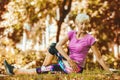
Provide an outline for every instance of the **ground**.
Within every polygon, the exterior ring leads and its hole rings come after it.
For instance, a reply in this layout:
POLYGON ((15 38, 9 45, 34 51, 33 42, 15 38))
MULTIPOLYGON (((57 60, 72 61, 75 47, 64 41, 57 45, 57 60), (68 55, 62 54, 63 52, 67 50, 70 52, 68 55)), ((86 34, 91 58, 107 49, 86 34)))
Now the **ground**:
POLYGON ((91 70, 93 71, 87 70, 83 70, 85 71, 81 74, 71 73, 73 74, 67 74, 59 73, 53 74, 49 73, 45 74, 31 75, 15 75, 11 76, 7 75, 0 75, 0 80, 120 80, 120 73, 118 72, 116 72, 112 74, 110 74, 102 70, 91 70))

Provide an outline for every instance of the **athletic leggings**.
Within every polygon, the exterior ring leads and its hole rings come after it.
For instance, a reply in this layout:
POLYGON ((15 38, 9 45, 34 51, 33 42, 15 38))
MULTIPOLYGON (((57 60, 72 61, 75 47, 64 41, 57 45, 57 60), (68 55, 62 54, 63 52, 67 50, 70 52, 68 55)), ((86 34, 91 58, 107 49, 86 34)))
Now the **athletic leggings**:
MULTIPOLYGON (((50 54, 55 55, 58 57, 58 64, 54 64, 49 66, 46 66, 45 69, 43 69, 40 67, 36 68, 36 71, 39 75, 41 73, 45 73, 57 71, 61 71, 65 73, 71 73, 72 69, 72 68, 67 65, 62 61, 66 59, 60 55, 55 47, 56 45, 56 43, 52 43, 49 48, 48 50, 50 54)), ((82 73, 83 69, 83 68, 78 65, 79 71, 76 72, 78 73, 82 73)), ((66 63, 68 63, 67 61, 66 63)))
MULTIPOLYGON (((42 67, 36 68, 36 71, 38 74, 43 73, 49 73, 47 72, 55 73, 56 71, 60 71, 66 73, 71 73, 72 72, 72 68, 67 66, 65 63, 62 62, 64 61, 59 59, 58 62, 58 64, 55 64, 47 66, 43 69, 42 67)), ((83 72, 83 68, 78 65, 79 71, 76 72, 78 73, 82 73, 83 72)))
POLYGON ((52 72, 50 73, 55 73, 57 71, 62 71, 63 73, 63 71, 60 66, 59 64, 52 64, 54 65, 45 66, 46 69, 42 70, 42 67, 36 68, 36 71, 38 74, 52 72))

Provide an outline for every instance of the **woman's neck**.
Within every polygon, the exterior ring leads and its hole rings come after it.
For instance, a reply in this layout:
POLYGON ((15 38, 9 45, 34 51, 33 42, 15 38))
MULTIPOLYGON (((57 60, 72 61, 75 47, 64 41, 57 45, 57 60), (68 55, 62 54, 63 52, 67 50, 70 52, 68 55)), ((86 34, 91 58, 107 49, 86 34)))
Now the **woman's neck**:
POLYGON ((77 38, 81 38, 85 36, 87 33, 88 32, 77 32, 76 35, 77 38))

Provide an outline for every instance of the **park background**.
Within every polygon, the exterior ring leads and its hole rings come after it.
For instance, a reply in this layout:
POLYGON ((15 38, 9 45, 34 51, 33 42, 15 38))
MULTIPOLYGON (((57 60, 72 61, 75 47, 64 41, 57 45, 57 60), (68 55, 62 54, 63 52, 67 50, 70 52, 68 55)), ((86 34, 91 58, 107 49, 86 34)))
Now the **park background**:
MULTIPOLYGON (((95 36, 98 44, 98 48, 100 51, 103 58, 106 63, 110 68, 119 70, 120 68, 120 6, 120 1, 118 0, 0 0, 0 74, 6 74, 4 68, 3 64, 3 60, 5 59, 11 64, 19 68, 34 68, 42 65, 43 62, 49 46, 51 42, 57 42, 62 39, 67 32, 75 29, 74 21, 75 17, 78 13, 86 13, 90 16, 91 20, 89 26, 89 30, 93 36, 95 36)), ((85 67, 85 70, 89 70, 93 71, 94 69, 103 70, 101 66, 96 61, 96 59, 91 50, 90 50, 86 61, 87 63, 85 67)), ((56 57, 53 61, 53 63, 56 63, 56 57)))

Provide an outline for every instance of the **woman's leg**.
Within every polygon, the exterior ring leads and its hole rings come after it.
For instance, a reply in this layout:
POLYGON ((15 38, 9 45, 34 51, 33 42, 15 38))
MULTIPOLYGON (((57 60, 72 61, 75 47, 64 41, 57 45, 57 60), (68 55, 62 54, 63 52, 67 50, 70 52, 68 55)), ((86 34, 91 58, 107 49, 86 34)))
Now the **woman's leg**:
POLYGON ((20 68, 22 69, 15 68, 15 67, 11 65, 5 60, 4 63, 5 68, 8 75, 21 74, 35 74, 46 73, 52 71, 62 71, 62 70, 59 65, 60 64, 55 64, 47 66, 43 66, 38 68, 32 69, 24 69, 20 68))
MULTIPOLYGON (((5 68, 7 72, 9 75, 13 75, 13 74, 35 74, 38 73, 40 70, 41 72, 45 70, 48 69, 48 71, 55 70, 57 69, 57 67, 59 67, 59 66, 55 66, 55 69, 54 69, 54 66, 47 66, 51 64, 54 57, 54 54, 57 53, 57 50, 56 49, 55 50, 53 46, 56 46, 54 44, 51 44, 51 47, 49 48, 49 52, 48 51, 44 61, 42 67, 39 68, 36 68, 36 69, 15 69, 14 66, 12 66, 11 65, 7 63, 7 61, 6 60, 4 61, 5 68), (38 70, 38 72, 37 71, 38 70)), ((60 69, 58 68, 58 69, 60 69)))
POLYGON ((45 67, 43 66, 38 68, 30 69, 20 69, 14 68, 13 73, 16 74, 37 74, 46 73, 52 71, 56 71, 58 69, 56 68, 57 66, 59 70, 59 66, 50 65, 45 67))
POLYGON ((49 71, 51 71, 52 67, 53 66, 47 66, 51 64, 54 57, 54 55, 53 55, 48 52, 47 53, 47 54, 44 61, 42 65, 43 66, 38 68, 32 69, 14 69, 13 73, 14 72, 16 74, 37 74, 36 70, 38 69, 39 70, 42 72, 49 71), (46 66, 48 67, 43 67, 46 66), (42 69, 42 70, 41 71, 41 69, 42 69))
POLYGON ((14 69, 13 72, 15 74, 37 74, 36 69, 14 69))
MULTIPOLYGON (((44 70, 41 71, 41 67, 39 67, 39 69, 41 72, 44 72, 46 71, 47 68, 47 71, 50 71, 52 67, 52 66, 47 66, 49 65, 51 64, 53 59, 54 55, 53 55, 48 52, 43 63, 42 68, 44 70), (43 67, 46 66, 48 67, 44 67, 46 68, 43 67)), ((34 69, 15 69, 14 68, 13 73, 18 74, 37 74, 36 69, 36 68, 34 69)), ((37 68, 37 69, 38 69, 38 68, 37 68)))
POLYGON ((40 68, 30 69, 14 69, 13 72, 15 74, 38 74, 51 72, 54 73, 54 71, 63 71, 64 73, 64 71, 60 66, 59 64, 51 64, 53 65, 38 67, 40 68))
POLYGON ((5 69, 8 75, 19 74, 36 74, 36 72, 37 74, 36 69, 18 69, 11 65, 5 60, 4 59, 4 63, 5 69))
POLYGON ((51 64, 54 57, 54 55, 53 55, 48 52, 47 53, 45 59, 42 65, 43 66, 47 66, 51 64))
POLYGON ((53 69, 52 66, 48 66, 44 68, 42 67, 44 66, 37 68, 32 69, 28 69, 18 68, 20 69, 13 67, 15 66, 10 65, 5 59, 4 62, 5 69, 8 75, 21 74, 34 74, 41 73, 47 71, 51 71, 53 69))

